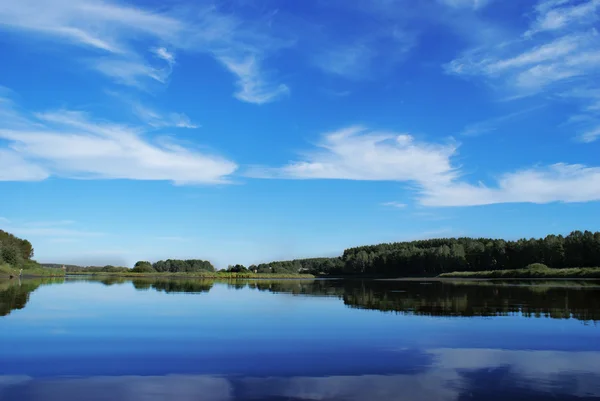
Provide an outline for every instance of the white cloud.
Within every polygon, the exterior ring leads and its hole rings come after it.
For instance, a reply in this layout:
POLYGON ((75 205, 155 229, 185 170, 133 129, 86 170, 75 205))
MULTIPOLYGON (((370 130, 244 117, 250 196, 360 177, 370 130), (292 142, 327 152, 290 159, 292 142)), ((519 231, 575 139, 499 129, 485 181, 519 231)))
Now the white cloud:
POLYGON ((595 142, 596 140, 600 138, 600 123, 598 126, 588 131, 582 133, 579 138, 582 142, 587 143, 595 142))
POLYGON ((33 163, 26 160, 18 153, 9 149, 0 149, 0 181, 36 181, 43 180, 49 177, 50 173, 43 168, 33 163))
POLYGON ((597 12, 600 7, 600 0, 588 0, 580 2, 565 0, 547 0, 539 3, 536 8, 537 13, 537 17, 530 30, 526 32, 527 37, 539 32, 559 30, 565 28, 573 28, 573 25, 586 24, 590 24, 595 22, 599 19, 597 12))
POLYGON ((483 8, 491 2, 491 0, 439 0, 441 3, 451 7, 458 8, 470 8, 475 10, 483 8))
POLYGON ((531 94, 539 92, 552 84, 557 84, 569 78, 576 77, 584 77, 592 72, 600 70, 596 51, 600 49, 596 31, 587 31, 564 36, 532 46, 530 42, 521 40, 508 45, 504 42, 496 47, 473 50, 448 64, 446 70, 454 74, 480 76, 502 80, 514 91, 524 94, 531 94))
POLYGON ((145 89, 149 82, 157 82, 162 84, 166 83, 171 73, 171 66, 163 69, 153 67, 141 60, 125 59, 112 59, 97 59, 90 62, 91 68, 96 70, 113 79, 118 83, 143 89, 145 89))
POLYGON ((406 28, 399 27, 399 23, 390 24, 388 15, 371 26, 368 24, 357 29, 354 34, 341 36, 337 33, 331 33, 327 34, 319 31, 311 32, 316 38, 307 52, 313 66, 326 73, 353 80, 365 80, 379 78, 405 59, 410 50, 414 48, 417 42, 416 34, 406 28))
POLYGON ((28 117, 29 125, 12 126, 10 120, 0 122, 0 138, 8 141, 9 149, 0 149, 0 180, 43 180, 51 175, 70 178, 101 179, 165 180, 181 184, 216 183, 226 182, 226 177, 237 169, 236 164, 221 157, 205 154, 170 143, 159 145, 145 138, 141 129, 105 122, 93 121, 86 113, 63 110, 41 113, 28 117))
MULTIPOLYGON (((455 75, 477 77, 501 90, 509 98, 517 98, 542 94, 552 96, 559 101, 564 101, 569 97, 559 96, 566 92, 595 86, 600 70, 600 37, 595 23, 599 18, 600 0, 544 0, 532 9, 536 17, 527 30, 517 37, 507 40, 505 37, 481 46, 468 50, 445 66, 447 72, 455 75)), ((600 127, 599 121, 595 126, 580 127, 578 137, 585 142, 596 140, 595 129, 600 127)), ((584 112, 595 112, 593 103, 585 108, 584 112)))
POLYGON ((91 67, 123 84, 137 86, 142 86, 138 77, 145 76, 161 82, 165 81, 164 73, 155 68, 149 66, 142 55, 135 50, 134 42, 140 39, 168 41, 176 41, 186 28, 185 23, 163 13, 154 12, 115 3, 95 0, 84 0, 75 2, 60 0, 51 3, 41 0, 24 0, 16 2, 5 2, 0 8, 0 29, 12 30, 17 32, 38 34, 36 39, 53 39, 59 42, 66 42, 103 52, 103 57, 88 63, 91 67))
POLYGON ((152 48, 151 50, 155 55, 161 59, 165 60, 169 65, 173 65, 175 62, 175 55, 167 50, 165 47, 160 47, 156 48, 152 48))
POLYGON ((581 114, 571 116, 568 122, 570 125, 574 125, 579 133, 578 138, 582 143, 590 143, 600 139, 600 88, 576 88, 563 94, 564 97, 577 100, 581 103, 581 114))
POLYGON ((251 55, 240 58, 227 56, 219 56, 218 59, 227 69, 237 77, 237 84, 238 90, 235 94, 236 98, 242 101, 250 103, 261 104, 271 102, 289 93, 289 88, 283 84, 272 84, 265 80, 260 71, 259 62, 255 55, 251 55))
MULTIPOLYGON (((90 50, 93 57, 86 62, 87 66, 109 77, 118 83, 144 89, 150 82, 166 83, 175 64, 175 51, 206 53, 220 59, 225 52, 229 60, 243 60, 262 59, 282 46, 282 41, 263 34, 263 25, 242 21, 231 14, 223 14, 215 7, 202 8, 198 5, 186 10, 164 7, 159 11, 129 6, 116 1, 86 0, 75 1, 59 0, 50 2, 43 0, 23 0, 11 2, 3 2, 0 6, 0 30, 8 30, 28 35, 36 40, 50 39, 60 43, 75 44, 90 50), (157 58, 167 64, 163 66, 154 65, 157 58), (146 46, 139 47, 146 42, 152 45, 146 46)), ((277 99, 282 92, 287 92, 286 85, 269 83, 258 63, 253 63, 251 71, 238 74, 240 89, 235 97, 247 102, 263 103, 277 99)))
POLYGON ((600 167, 590 167, 558 163, 548 167, 528 169, 502 175, 495 186, 475 185, 464 182, 457 181, 444 185, 424 185, 422 191, 421 204, 428 206, 466 206, 485 205, 501 203, 526 203, 579 202, 600 201, 600 167))
POLYGON ((371 180, 392 181, 447 182, 455 176, 449 159, 456 151, 456 145, 440 145, 417 142, 411 135, 386 132, 370 131, 362 127, 355 126, 326 134, 318 145, 321 150, 308 153, 303 161, 293 162, 281 168, 254 168, 249 175, 270 178, 371 180))
POLYGON ((376 55, 375 46, 369 46, 363 43, 329 48, 319 53, 314 56, 314 64, 323 71, 348 78, 359 78, 364 76, 368 73, 372 60, 376 55))
POLYGON ((484 184, 474 185, 468 182, 457 167, 453 165, 452 158, 456 156, 457 147, 453 144, 443 145, 416 141, 411 135, 386 132, 373 132, 361 127, 350 127, 325 135, 317 145, 319 149, 305 153, 304 160, 292 162, 280 168, 254 168, 247 172, 248 176, 259 178, 305 179, 333 179, 407 182, 414 185, 418 201, 425 206, 470 206, 503 203, 535 203, 600 201, 600 167, 587 167, 582 165, 559 163, 549 166, 526 169, 500 176, 496 185, 490 186, 484 184))
POLYGON ((155 110, 149 108, 138 103, 133 103, 133 112, 143 121, 149 125, 156 128, 170 127, 194 129, 200 127, 193 123, 188 116, 183 113, 174 113, 174 112, 163 114, 155 110))
POLYGON ((394 208, 400 208, 398 209, 406 208, 407 206, 407 204, 394 201, 390 201, 392 202, 386 202, 381 205, 394 208))

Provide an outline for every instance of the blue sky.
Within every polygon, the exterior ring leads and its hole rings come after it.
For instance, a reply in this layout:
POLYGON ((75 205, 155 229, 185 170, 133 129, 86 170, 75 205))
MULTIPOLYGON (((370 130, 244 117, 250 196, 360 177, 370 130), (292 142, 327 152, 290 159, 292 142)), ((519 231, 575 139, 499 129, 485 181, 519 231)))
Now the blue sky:
POLYGON ((32 240, 38 261, 93 264, 130 264, 139 259, 204 257, 220 267, 286 258, 337 255, 346 247, 371 243, 460 235, 520 238, 600 227, 600 39, 599 32, 600 0, 551 0, 508 2, 496 0, 404 0, 279 2, 273 0, 134 2, 86 0, 23 0, 0 4, 0 227, 32 240))

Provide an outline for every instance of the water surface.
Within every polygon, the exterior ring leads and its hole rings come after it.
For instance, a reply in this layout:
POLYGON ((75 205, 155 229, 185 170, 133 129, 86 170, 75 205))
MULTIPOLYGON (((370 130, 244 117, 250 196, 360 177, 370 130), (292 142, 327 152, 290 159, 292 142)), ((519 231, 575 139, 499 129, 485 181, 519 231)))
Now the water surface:
POLYGON ((600 282, 571 282, 457 282, 302 280, 224 282, 179 280, 126 280, 109 278, 102 281, 66 279, 0 281, 0 400, 202 400, 211 401, 244 400, 554 400, 599 399, 600 390, 600 282))

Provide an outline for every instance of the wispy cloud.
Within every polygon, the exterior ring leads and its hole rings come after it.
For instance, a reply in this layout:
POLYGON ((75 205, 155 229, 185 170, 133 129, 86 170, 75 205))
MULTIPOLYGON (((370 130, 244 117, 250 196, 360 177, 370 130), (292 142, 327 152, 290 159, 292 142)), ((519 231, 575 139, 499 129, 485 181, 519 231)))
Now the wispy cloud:
MULTIPOLYGON (((491 83, 502 91, 505 97, 516 98, 541 94, 557 96, 574 88, 586 88, 594 85, 600 70, 600 39, 595 24, 599 16, 600 0, 543 0, 532 10, 536 17, 527 30, 517 37, 499 39, 486 45, 473 48, 468 50, 445 66, 447 72, 457 75, 475 77, 491 83)), ((597 137, 595 133, 597 127, 586 127, 578 136, 584 141, 590 142, 597 137)))
POLYGON ((482 76, 503 81, 514 91, 523 95, 529 95, 542 91, 551 85, 558 84, 570 78, 584 77, 591 72, 598 69, 598 57, 595 53, 600 47, 597 40, 595 31, 589 31, 563 36, 537 45, 525 40, 516 41, 512 46, 503 43, 494 48, 473 50, 448 64, 447 69, 452 74, 482 76))
POLYGON ((186 29, 186 23, 164 13, 155 12, 116 3, 93 0, 84 0, 75 2, 63 1, 49 3, 42 0, 26 0, 6 3, 0 10, 0 29, 6 29, 25 34, 34 34, 36 40, 52 40, 58 43, 72 44, 95 51, 101 56, 88 63, 90 66, 123 84, 137 86, 142 85, 140 77, 148 77, 164 83, 167 74, 158 68, 152 67, 142 54, 135 49, 134 42, 141 39, 170 42, 176 42, 186 29))
POLYGON ((349 78, 357 78, 364 77, 369 71, 372 60, 376 56, 375 46, 369 46, 363 43, 340 46, 324 50, 314 56, 314 64, 323 71, 333 74, 343 76, 349 78))
POLYGON ((394 208, 402 209, 407 207, 407 204, 394 201, 390 201, 392 202, 388 202, 382 203, 382 207, 383 206, 394 208))
POLYGON ((289 93, 289 89, 287 85, 283 84, 274 84, 264 80, 260 72, 259 62, 256 55, 251 55, 239 58, 228 56, 221 56, 217 58, 227 69, 237 77, 237 84, 238 90, 235 94, 236 98, 242 101, 250 103, 261 104, 271 102, 289 93))
POLYGON ((10 222, 6 221, 6 229, 15 235, 24 236, 58 239, 67 240, 71 241, 79 238, 83 238, 104 236, 105 233, 81 229, 76 227, 76 222, 68 221, 41 221, 37 222, 33 221, 29 222, 10 222))
POLYGON ((164 60, 170 65, 176 64, 175 63, 175 55, 167 50, 165 47, 158 47, 156 48, 152 48, 151 51, 159 58, 164 60))
POLYGON ((50 174, 43 168, 24 159, 20 154, 8 149, 0 149, 0 181, 39 181, 48 178, 50 174))
POLYGON ((455 144, 443 145, 418 142, 411 135, 388 132, 372 131, 360 126, 354 126, 326 134, 318 145, 319 150, 306 153, 305 160, 290 163, 282 168, 253 168, 248 174, 252 176, 271 178, 371 180, 390 181, 450 181, 454 175, 454 170, 450 164, 449 158, 457 149, 455 144))
POLYGON ((572 126, 576 127, 579 133, 578 138, 581 142, 588 143, 594 142, 600 138, 600 87, 588 88, 579 87, 563 93, 563 97, 580 102, 580 114, 572 116, 567 123, 572 126))
POLYGON ((441 3, 451 7, 458 8, 469 8, 475 10, 483 8, 489 4, 493 0, 437 0, 441 3))
MULTIPOLYGON (((452 161, 457 154, 457 146, 453 144, 443 145, 416 141, 411 135, 385 132, 373 132, 361 127, 352 127, 324 135, 317 149, 305 153, 303 159, 278 168, 255 168, 247 172, 249 176, 261 178, 302 179, 333 179, 407 182, 412 185, 418 202, 425 206, 470 206, 503 203, 535 203, 600 201, 600 167, 588 167, 583 165, 562 163, 519 170, 513 173, 503 173, 494 185, 472 184, 452 161)), ((390 201, 387 206, 400 206, 390 201)))
POLYGON ((183 113, 175 113, 173 112, 164 114, 138 103, 134 103, 132 106, 133 110, 137 117, 138 117, 149 125, 156 128, 170 127, 195 129, 199 127, 199 125, 194 124, 188 116, 183 113))
POLYGON ((336 97, 341 98, 349 96, 352 92, 349 90, 339 90, 323 89, 322 92, 327 95, 332 97, 336 97))
POLYGON ((34 227, 49 227, 64 226, 71 226, 75 224, 76 224, 76 222, 72 220, 59 220, 55 221, 32 221, 24 223, 25 226, 34 227))
POLYGON ((58 110, 20 117, 16 126, 9 120, 0 122, 0 138, 8 142, 8 148, 0 150, 0 180, 42 180, 52 175, 69 178, 90 179, 166 180, 181 184, 218 183, 226 182, 226 177, 237 169, 236 164, 218 156, 203 153, 171 143, 165 144, 154 143, 143 136, 144 129, 102 121, 96 121, 85 113, 76 111, 58 110), (24 120, 30 121, 28 125, 20 124, 24 120))
POLYGON ((154 67, 142 60, 134 59, 121 59, 105 58, 103 59, 94 59, 89 62, 90 67, 112 78, 115 82, 145 90, 148 86, 150 82, 153 82, 162 84, 166 83, 171 73, 171 66, 164 68, 154 67))
POLYGON ((465 182, 455 181, 448 185, 424 185, 420 202, 427 206, 471 206, 501 203, 536 203, 540 204, 554 202, 587 202, 600 200, 600 167, 588 167, 581 165, 574 165, 559 163, 546 167, 532 168, 502 175, 494 186, 482 185, 473 185, 465 182))
MULTIPOLYGON (((5 3, 0 9, 0 29, 14 31, 28 36, 33 40, 51 40, 55 42, 79 46, 90 51, 86 65, 121 84, 146 90, 151 83, 167 83, 176 62, 175 52, 198 52, 211 55, 222 62, 224 54, 229 61, 223 64, 237 75, 240 89, 236 95, 239 99, 248 102, 263 103, 277 99, 282 92, 287 90, 286 85, 269 82, 263 72, 259 63, 251 60, 264 59, 271 52, 281 47, 282 41, 265 34, 262 25, 239 19, 233 15, 222 12, 216 7, 191 6, 192 9, 183 10, 177 6, 163 7, 159 10, 131 6, 115 1, 88 0, 48 2, 44 0, 26 0, 5 3), (245 70, 236 69, 234 65, 246 64, 245 70)), ((82 57, 79 52, 75 57, 82 57)))
POLYGON ((600 122, 598 122, 598 126, 582 133, 579 137, 582 142, 587 143, 595 142, 596 140, 600 139, 600 122))
POLYGON ((596 0, 589 0, 580 2, 565 0, 543 0, 535 7, 537 17, 530 30, 526 32, 526 36, 530 36, 540 32, 561 30, 561 29, 577 27, 577 25, 584 25, 591 24, 599 20, 597 12, 600 7, 600 1, 596 0))
POLYGON ((387 69, 391 69, 399 63, 405 60, 407 55, 415 46, 417 42, 416 34, 412 30, 398 28, 398 24, 390 26, 388 21, 382 20, 379 26, 356 32, 353 37, 348 38, 344 37, 340 38, 324 35, 320 43, 315 43, 310 50, 310 56, 313 65, 326 73, 353 80, 360 80, 371 79, 387 69))
POLYGON ((516 120, 521 117, 529 113, 539 109, 544 106, 537 106, 523 110, 522 110, 486 120, 481 121, 467 125, 461 133, 461 135, 468 136, 477 136, 483 134, 492 132, 497 130, 503 124, 512 121, 516 120))

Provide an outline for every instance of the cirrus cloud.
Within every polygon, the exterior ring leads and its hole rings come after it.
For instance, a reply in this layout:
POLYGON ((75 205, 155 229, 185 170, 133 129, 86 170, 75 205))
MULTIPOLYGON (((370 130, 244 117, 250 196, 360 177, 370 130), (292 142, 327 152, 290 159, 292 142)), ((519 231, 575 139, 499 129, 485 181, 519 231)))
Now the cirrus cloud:
MULTIPOLYGON (((50 2, 43 0, 24 0, 4 3, 0 6, 0 31, 15 32, 35 41, 46 40, 58 44, 75 45, 89 52, 86 58, 80 53, 73 53, 72 59, 83 61, 87 67, 108 77, 119 84, 146 90, 151 85, 168 83, 175 63, 176 51, 206 54, 221 62, 223 57, 232 60, 262 60, 277 49, 287 46, 282 41, 268 34, 263 25, 240 19, 233 14, 220 11, 216 6, 180 6, 163 7, 159 10, 130 5, 116 1, 87 0, 73 1, 59 0, 50 2)), ((223 63, 237 78, 241 89, 235 96, 242 101, 253 103, 264 103, 276 100, 283 92, 287 92, 287 85, 269 82, 262 69, 262 65, 257 62, 240 72, 229 63, 223 63)))
MULTIPOLYGON (((570 102, 575 98, 564 93, 584 92, 597 87, 597 82, 600 75, 600 41, 596 23, 600 18, 600 0, 541 0, 532 10, 533 19, 529 25, 528 29, 518 36, 509 38, 503 37, 485 44, 468 50, 444 66, 447 72, 454 75, 479 79, 500 89, 503 95, 511 99, 540 95, 570 102)), ((580 113, 587 117, 585 123, 580 122, 576 126, 576 137, 582 142, 588 143, 600 138, 600 109, 596 108, 598 96, 589 96, 580 113)))
MULTIPOLYGON (((471 206, 504 203, 535 203, 600 201, 600 167, 590 167, 578 164, 556 163, 552 165, 521 169, 515 172, 501 174, 494 184, 472 184, 455 163, 458 147, 454 142, 444 145, 419 141, 409 134, 371 131, 363 127, 354 126, 325 134, 315 149, 304 153, 302 160, 294 161, 280 167, 255 167, 246 172, 249 176, 259 178, 300 179, 339 179, 343 180, 404 182, 412 185, 417 202, 424 206, 471 206)), ((386 202, 388 206, 404 205, 396 202, 386 202)))
POLYGON ((265 178, 322 179, 338 179, 380 181, 415 181, 420 182, 441 181, 448 182, 455 176, 454 170, 450 163, 450 156, 454 154, 457 148, 455 144, 442 145, 417 142, 412 135, 380 131, 372 131, 360 126, 353 126, 325 134, 317 146, 318 150, 307 152, 304 160, 292 162, 280 168, 252 168, 248 175, 265 178))
POLYGON ((26 116, 21 115, 13 111, 4 115, 16 117, 0 122, 0 138, 8 142, 8 148, 0 148, 0 180, 9 181, 37 181, 53 176, 69 178, 88 179, 166 180, 179 184, 222 183, 227 182, 226 177, 238 169, 236 164, 224 158, 186 148, 174 143, 158 143, 146 137, 143 129, 93 119, 85 113, 76 111, 58 110, 26 116))

